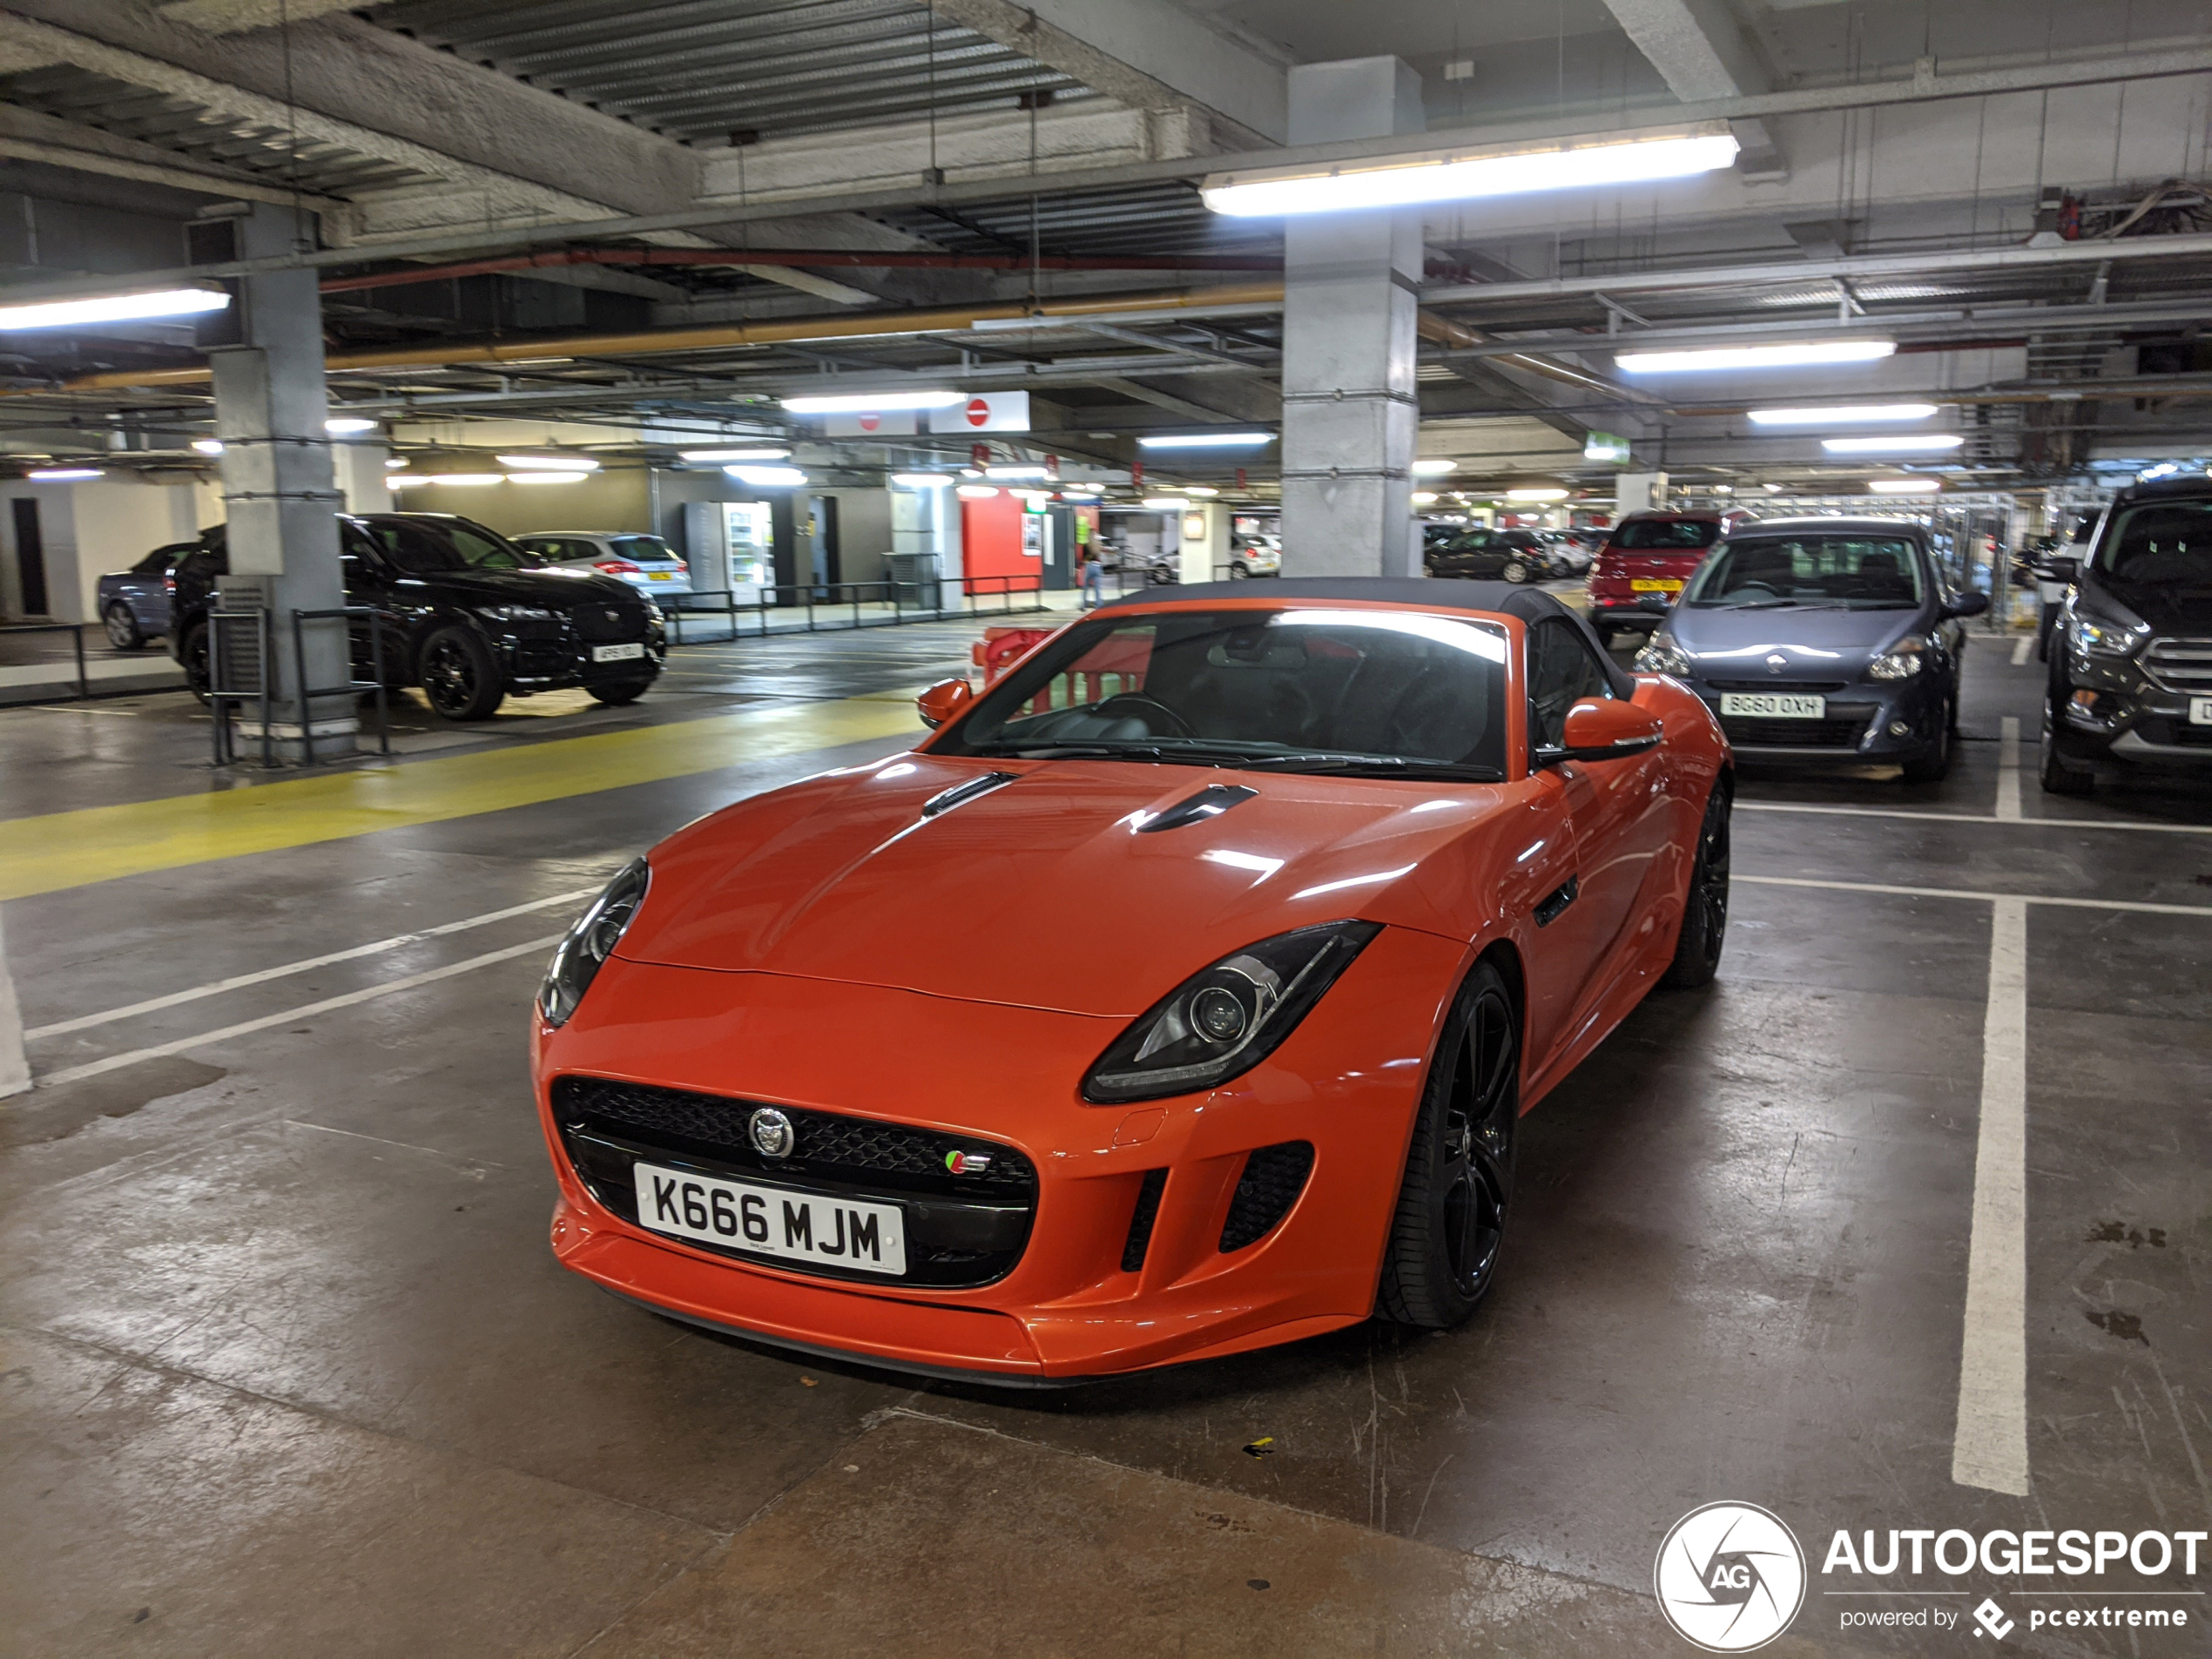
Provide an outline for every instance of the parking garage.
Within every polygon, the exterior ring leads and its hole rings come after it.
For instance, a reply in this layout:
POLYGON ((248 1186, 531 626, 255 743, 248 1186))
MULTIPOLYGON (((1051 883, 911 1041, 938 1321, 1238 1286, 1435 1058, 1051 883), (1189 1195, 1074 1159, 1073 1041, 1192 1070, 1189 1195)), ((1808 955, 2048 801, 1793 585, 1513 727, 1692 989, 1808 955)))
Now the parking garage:
POLYGON ((1669 0, 1340 9, 1299 0, 698 0, 20 3, 0 22, 0 1649, 68 1654, 1116 1654, 2202 1653, 2212 1576, 2212 490, 2205 346, 2212 24, 2202 5, 1669 0))

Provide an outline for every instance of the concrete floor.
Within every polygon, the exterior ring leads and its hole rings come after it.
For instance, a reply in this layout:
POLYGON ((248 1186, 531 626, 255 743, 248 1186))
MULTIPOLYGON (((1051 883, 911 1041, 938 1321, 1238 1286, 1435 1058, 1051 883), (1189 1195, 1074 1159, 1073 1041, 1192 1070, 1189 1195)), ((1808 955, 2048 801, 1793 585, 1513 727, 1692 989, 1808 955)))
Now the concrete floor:
MULTIPOLYGON (((1498 1291, 1464 1329, 1420 1337, 1375 1325, 1283 1349, 1068 1393, 1014 1395, 792 1357, 657 1319, 556 1269, 544 1244, 551 1184, 523 1081, 523 1011, 568 901, 36 1040, 45 1073, 166 1049, 0 1105, 0 1652, 73 1654, 1635 1655, 1690 1651, 1662 1627, 1649 1594, 1657 1541, 1690 1508, 1730 1497, 1776 1510, 1815 1557, 1814 1595, 1775 1654, 1949 1651, 1974 1633, 1843 1635, 1817 1564, 1835 1528, 2202 1528, 2211 1508, 2212 799, 2144 790, 2057 804, 2023 777, 2024 820, 2000 819, 2003 716, 2033 732, 2040 671, 1985 638, 1973 651, 1961 762, 1942 786, 1784 772, 1747 775, 1740 796, 1733 927, 1715 987, 1655 997, 1524 1123, 1516 1230, 1498 1291), (2013 1497, 1951 1480, 1993 912, 1984 900, 1764 883, 1779 880, 2188 907, 2176 914, 2032 904, 2028 912, 2027 1392, 2032 1491, 2013 1497)), ((556 799, 30 894, 5 907, 10 961, 32 1028, 583 889, 669 829, 732 798, 913 741, 887 721, 880 735, 556 799)), ((952 624, 686 650, 662 690, 622 711, 538 698, 471 736, 409 719, 400 765, 732 712, 786 718, 897 696, 964 665, 971 627, 952 624)), ((69 844, 65 810, 204 795, 206 725, 174 695, 0 716, 1 834, 69 844)), ((2030 1631, 2020 1581, 1982 1580, 2023 1622, 2004 1645, 2041 1655, 2203 1653, 2203 1635, 2030 1631)))

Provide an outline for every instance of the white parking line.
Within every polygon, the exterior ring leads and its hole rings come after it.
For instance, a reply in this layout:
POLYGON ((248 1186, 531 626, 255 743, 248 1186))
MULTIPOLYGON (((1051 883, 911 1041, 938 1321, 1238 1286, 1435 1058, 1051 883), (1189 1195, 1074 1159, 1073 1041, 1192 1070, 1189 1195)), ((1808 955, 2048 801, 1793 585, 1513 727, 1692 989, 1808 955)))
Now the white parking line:
POLYGON ((37 1087, 49 1088, 73 1082, 145 1061, 211 1045, 268 1028, 348 1007, 521 956, 549 950, 564 935, 555 934, 418 974, 193 1035, 113 1055, 34 1078, 37 1087))
POLYGON ((1993 815, 1901 808, 1878 808, 1804 803, 1737 801, 1733 804, 1733 811, 1781 813, 1983 824, 2017 822, 2021 827, 2153 832, 2182 834, 2212 834, 2212 825, 2163 824, 2151 821, 2097 819, 2006 819, 1993 815))
POLYGON ((2020 1496, 2030 1491, 2027 1433, 2026 1282, 2027 904, 2007 897, 1993 902, 1983 1046, 1983 1068, 1952 1479, 1960 1484, 2020 1496))
POLYGON ((1746 884, 1889 895, 1993 902, 2016 901, 2030 905, 2212 918, 2212 907, 2067 897, 2039 894, 1925 887, 1807 879, 1736 874, 1730 880, 1746 884))
POLYGON ((1995 812, 1995 817, 2000 821, 2015 822, 2022 820, 2020 775, 2021 724, 2017 716, 2002 716, 1995 812))
POLYGON ((583 902, 600 890, 597 886, 566 892, 527 903, 433 926, 424 929, 186 988, 122 1007, 57 1022, 24 1031, 24 1041, 32 1041, 79 1030, 347 961, 386 953, 419 941, 458 933, 553 907, 583 902))
POLYGON ((2026 665, 2034 647, 2036 637, 2033 635, 2027 635, 2020 638, 2015 644, 2011 658, 2011 665, 2017 667, 2026 665))

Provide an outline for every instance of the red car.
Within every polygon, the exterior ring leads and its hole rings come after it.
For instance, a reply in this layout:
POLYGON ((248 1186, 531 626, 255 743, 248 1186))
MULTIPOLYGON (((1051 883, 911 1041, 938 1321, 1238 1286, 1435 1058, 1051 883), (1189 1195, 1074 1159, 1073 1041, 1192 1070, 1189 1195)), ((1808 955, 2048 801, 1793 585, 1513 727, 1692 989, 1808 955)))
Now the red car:
POLYGON ((1013 1384, 1062 1382, 1283 1343, 1380 1315, 1438 1329, 1464 1319, 1492 1284, 1512 1204, 1515 1122, 1658 984, 1702 985, 1714 974, 1727 918, 1730 753, 1704 705, 1669 678, 1629 677, 1601 652, 1584 623, 1541 590, 1455 581, 1298 579, 1133 593, 1044 640, 981 696, 950 680, 921 699, 932 734, 915 750, 752 797, 682 829, 619 874, 556 953, 533 1022, 533 1076, 559 1186, 551 1242, 561 1263, 621 1295, 689 1322, 799 1349, 1013 1384))
POLYGON ((1672 603, 1723 533, 1727 516, 1719 513, 1639 511, 1624 516, 1615 526, 1594 561, 1587 579, 1589 618, 1601 640, 1608 647, 1621 631, 1652 632, 1663 617, 1663 607, 1646 604, 1647 599, 1672 603))

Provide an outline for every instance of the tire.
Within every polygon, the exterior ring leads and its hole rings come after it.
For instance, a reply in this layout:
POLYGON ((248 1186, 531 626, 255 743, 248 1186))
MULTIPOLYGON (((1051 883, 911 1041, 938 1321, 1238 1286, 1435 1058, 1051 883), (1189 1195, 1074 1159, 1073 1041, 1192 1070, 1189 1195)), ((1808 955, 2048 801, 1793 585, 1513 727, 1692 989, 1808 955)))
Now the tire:
POLYGON ((1232 563, 1230 570, 1231 579, 1235 580, 1249 579, 1252 572, 1242 562, 1232 563))
POLYGON ((203 622, 191 625, 179 642, 178 656, 188 688, 198 701, 204 705, 207 704, 210 681, 208 626, 203 622))
POLYGON ((1953 749, 1952 736, 1954 725, 1950 708, 1946 706, 1943 718, 1938 724, 1936 738, 1930 747, 1904 762, 1901 780, 1907 785, 1922 785, 1939 782, 1946 776, 1950 768, 1953 749))
POLYGON ((1520 1017, 1502 975, 1487 961, 1479 964, 1462 987, 1444 1026, 1418 1112, 1378 1288, 1377 1312, 1397 1323, 1424 1329, 1444 1330, 1465 1321, 1493 1285, 1510 1210, 1519 1097, 1520 1017))
POLYGON ((601 704, 611 706, 622 706, 634 702, 650 688, 652 680, 641 680, 590 686, 586 688, 591 697, 601 704))
POLYGON ((1659 983, 1666 988, 1695 989, 1709 984, 1715 977, 1725 938, 1730 887, 1730 837, 1732 799, 1727 779, 1717 779, 1703 818, 1676 952, 1659 983))
POLYGON ((118 651, 136 651, 143 648, 147 638, 126 604, 116 600, 108 605, 102 615, 104 631, 111 647, 118 651))
POLYGON ((503 701, 505 688, 489 649, 472 630, 458 624, 439 628, 426 639, 418 658, 418 679, 434 711, 449 722, 469 722, 488 718, 503 701))
POLYGON ((1510 584, 1524 584, 1532 578, 1528 566, 1518 558, 1506 563, 1501 571, 1501 579, 1510 584))
POLYGON ((2055 688, 2052 698, 2047 702, 2040 736, 2039 760, 2039 781, 2044 792, 2064 797, 2087 797, 2094 792, 2096 780, 2093 772, 2069 766, 2057 752, 2054 732, 2055 721, 2056 694, 2055 688))

